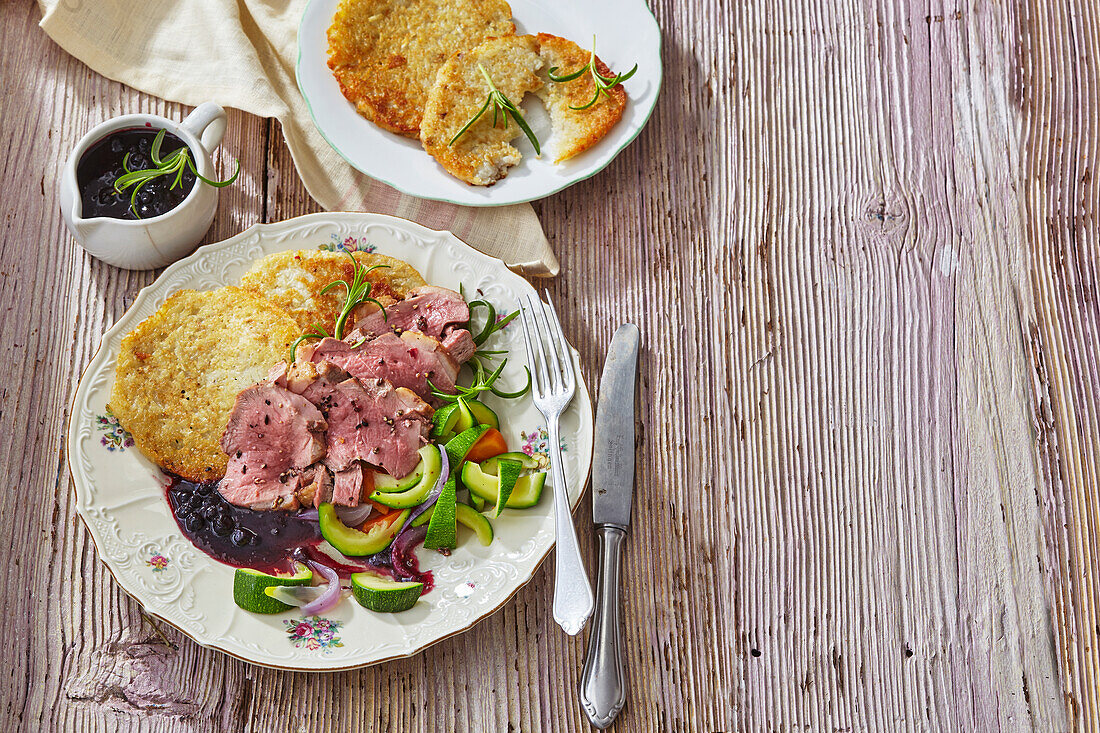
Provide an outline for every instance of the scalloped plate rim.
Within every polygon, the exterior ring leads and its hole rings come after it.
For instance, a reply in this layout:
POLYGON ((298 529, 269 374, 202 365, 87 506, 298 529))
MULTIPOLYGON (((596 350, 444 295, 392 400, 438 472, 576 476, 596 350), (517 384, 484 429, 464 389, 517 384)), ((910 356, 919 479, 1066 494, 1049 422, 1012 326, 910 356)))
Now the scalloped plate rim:
MULTIPOLYGON (((74 465, 79 439, 79 427, 73 418, 90 395, 89 378, 100 371, 109 351, 109 342, 127 328, 139 309, 158 292, 172 288, 171 282, 180 271, 215 253, 226 250, 255 236, 260 244, 264 235, 311 224, 370 223, 383 224, 415 236, 432 239, 445 238, 458 245, 464 256, 501 269, 518 280, 531 293, 539 297, 531 284, 508 269, 503 261, 474 249, 448 230, 435 230, 402 218, 381 214, 354 212, 319 212, 276 222, 256 223, 237 234, 220 241, 201 246, 193 253, 166 268, 152 283, 143 287, 121 316, 102 335, 98 347, 82 373, 72 397, 66 427, 66 461, 76 500, 76 514, 87 531, 97 555, 120 589, 139 604, 144 612, 168 624, 200 646, 217 651, 250 664, 273 669, 309 672, 333 672, 355 669, 413 656, 439 642, 463 633, 501 609, 532 579, 555 545, 553 537, 525 574, 521 572, 499 603, 481 611, 462 626, 420 641, 407 641, 407 649, 379 658, 342 664, 319 664, 315 666, 296 666, 247 657, 240 650, 224 647, 215 640, 203 639, 150 607, 137 584, 124 582, 100 548, 103 539, 84 513, 94 505, 74 465)), ((588 450, 582 455, 579 488, 571 504, 574 511, 587 491, 591 468, 592 448, 592 406, 590 396, 579 367, 579 353, 570 345, 580 387, 574 404, 579 405, 582 415, 580 436, 587 435, 588 450)), ((195 548, 202 562, 220 564, 195 548)), ((318 656, 307 660, 324 663, 326 657, 318 656)))

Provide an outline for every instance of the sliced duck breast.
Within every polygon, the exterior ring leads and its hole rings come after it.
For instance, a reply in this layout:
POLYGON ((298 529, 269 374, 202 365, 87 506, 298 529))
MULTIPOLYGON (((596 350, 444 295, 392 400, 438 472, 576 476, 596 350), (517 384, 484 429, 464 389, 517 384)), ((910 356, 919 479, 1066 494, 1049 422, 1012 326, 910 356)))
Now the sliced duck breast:
POLYGON ((453 290, 434 286, 423 286, 409 291, 404 299, 387 306, 384 313, 376 306, 364 307, 363 313, 355 323, 354 332, 358 333, 357 341, 365 337, 374 337, 391 332, 399 335, 405 331, 415 330, 437 339, 441 338, 446 328, 451 325, 468 323, 470 315, 469 307, 461 295, 453 290))
POLYGON ((310 401, 273 383, 263 382, 241 391, 237 397, 221 441, 222 447, 229 457, 226 474, 219 485, 219 490, 229 503, 254 509, 295 508, 300 504, 296 492, 303 487, 300 472, 326 455, 323 433, 327 426, 324 416, 310 401))
POLYGON ((469 330, 458 328, 451 328, 443 337, 441 344, 444 349, 456 363, 461 365, 467 361, 475 354, 477 347, 469 330))
POLYGON ((322 339, 307 355, 312 362, 326 361, 335 364, 366 384, 382 378, 397 387, 405 387, 426 400, 430 397, 429 380, 441 391, 453 393, 460 365, 454 360, 437 340, 415 331, 406 331, 401 336, 391 333, 380 336, 356 348, 343 341, 330 338, 322 339))
MULTIPOLYGON (((443 350, 457 365, 461 365, 470 359, 475 354, 477 347, 470 332, 466 329, 448 326, 445 331, 443 336, 438 339, 443 350)), ((343 340, 354 348, 362 348, 369 341, 376 337, 366 335, 357 330, 343 340)), ((312 349, 309 353, 313 353, 312 349)))
POLYGON ((332 502, 337 505, 353 507, 359 505, 361 497, 364 478, 362 464, 358 461, 353 461, 348 468, 335 474, 332 502))
POLYGON ((283 379, 283 385, 296 394, 303 394, 316 380, 322 380, 333 386, 349 378, 350 374, 335 364, 327 361, 309 362, 297 361, 290 365, 283 379))
POLYGON ((325 463, 336 475, 334 497, 341 494, 341 473, 351 468, 359 460, 379 467, 392 475, 403 476, 411 472, 419 462, 418 449, 426 443, 432 408, 411 391, 404 388, 395 388, 392 383, 380 378, 364 382, 351 377, 335 383, 328 376, 345 373, 339 368, 326 364, 318 368, 322 375, 303 391, 302 396, 316 404, 326 417, 327 425, 325 436, 328 448, 325 463))
POLYGON ((322 502, 332 502, 333 490, 333 478, 327 468, 321 463, 317 463, 301 471, 299 479, 299 487, 295 493, 301 506, 310 506, 319 507, 322 502))

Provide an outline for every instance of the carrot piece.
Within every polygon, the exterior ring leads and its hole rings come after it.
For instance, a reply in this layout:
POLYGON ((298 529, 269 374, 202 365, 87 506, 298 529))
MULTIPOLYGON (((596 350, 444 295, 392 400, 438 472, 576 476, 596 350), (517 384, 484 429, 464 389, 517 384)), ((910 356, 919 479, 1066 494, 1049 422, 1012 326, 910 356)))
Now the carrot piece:
POLYGON ((393 509, 385 505, 370 499, 366 500, 372 505, 377 512, 384 516, 390 513, 393 509))
POLYGON ((364 468, 363 473, 363 480, 360 497, 360 503, 368 501, 371 494, 373 494, 375 489, 375 482, 374 478, 375 474, 375 470, 368 468, 364 468))
POLYGON ((506 442, 499 430, 490 428, 474 445, 467 454, 466 460, 477 463, 499 455, 508 451, 506 442))
POLYGON ((370 517, 363 522, 358 528, 360 531, 367 532, 374 525, 381 522, 391 522, 397 519, 398 515, 389 516, 394 510, 371 501, 370 503, 380 511, 378 512, 373 512, 370 517))

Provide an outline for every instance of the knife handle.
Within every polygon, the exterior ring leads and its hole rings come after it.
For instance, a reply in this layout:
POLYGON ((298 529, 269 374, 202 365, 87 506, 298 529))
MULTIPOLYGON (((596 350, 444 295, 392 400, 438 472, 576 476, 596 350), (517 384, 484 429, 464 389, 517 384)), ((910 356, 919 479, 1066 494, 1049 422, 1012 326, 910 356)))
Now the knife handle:
POLYGON ((626 536, 624 529, 611 525, 600 525, 598 529, 600 561, 597 590, 597 606, 586 659, 581 679, 580 700, 592 724, 601 729, 608 727, 623 707, 626 697, 626 682, 620 645, 620 623, 619 582, 622 543, 626 536))

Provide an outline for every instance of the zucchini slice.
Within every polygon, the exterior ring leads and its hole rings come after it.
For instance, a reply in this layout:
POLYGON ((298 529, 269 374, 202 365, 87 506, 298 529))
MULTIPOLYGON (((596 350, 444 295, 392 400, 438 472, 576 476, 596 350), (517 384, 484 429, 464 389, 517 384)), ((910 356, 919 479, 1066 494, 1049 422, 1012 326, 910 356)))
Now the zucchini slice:
POLYGON ((372 611, 387 613, 401 612, 409 609, 416 603, 423 591, 423 583, 397 581, 368 572, 361 572, 351 575, 351 588, 353 596, 361 605, 372 611))
MULTIPOLYGON (((508 496, 504 504, 507 508, 520 509, 533 507, 539 502, 545 483, 546 471, 520 476, 516 481, 510 496, 508 496)), ((496 506, 499 494, 499 477, 485 473, 480 465, 468 461, 462 468, 461 473, 462 482, 470 492, 496 506)))
POLYGON ((320 529, 323 537, 340 552, 348 556, 362 556, 375 554, 384 550, 390 545, 397 533, 411 513, 410 509, 391 513, 371 523, 368 530, 364 532, 344 525, 339 518, 333 505, 326 502, 318 508, 320 529))
POLYGON ((442 469, 441 450, 433 445, 426 445, 420 449, 421 462, 418 467, 420 474, 419 481, 403 491, 389 492, 377 490, 370 495, 370 499, 386 506, 402 509, 414 507, 424 502, 439 479, 442 469))
POLYGON ((267 614, 274 614, 294 608, 263 593, 266 588, 276 586, 297 586, 310 584, 313 573, 305 564, 295 563, 295 574, 286 576, 271 575, 249 568, 238 568, 234 574, 233 595, 236 605, 249 612, 267 614))
POLYGON ((493 429, 499 429, 499 419, 495 412, 490 408, 482 403, 477 401, 468 401, 467 405, 477 424, 486 425, 493 429))

